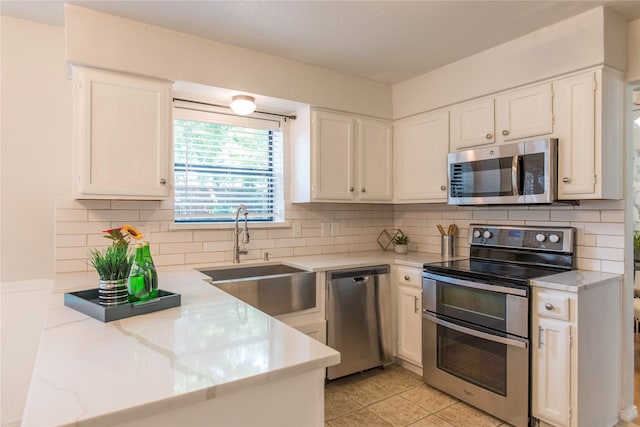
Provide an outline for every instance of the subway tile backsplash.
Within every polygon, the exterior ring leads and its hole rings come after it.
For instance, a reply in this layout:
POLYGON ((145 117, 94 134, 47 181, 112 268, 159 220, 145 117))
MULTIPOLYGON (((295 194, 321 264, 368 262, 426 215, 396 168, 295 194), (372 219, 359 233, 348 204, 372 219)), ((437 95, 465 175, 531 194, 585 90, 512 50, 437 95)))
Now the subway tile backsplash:
MULTIPOLYGON (((411 238, 410 250, 433 254, 440 254, 440 240, 436 224, 448 225, 455 222, 459 229, 456 240, 456 254, 463 256, 468 255, 467 235, 469 223, 487 223, 537 225, 569 225, 577 228, 577 262, 580 269, 619 273, 624 273, 624 201, 585 201, 580 206, 456 207, 443 204, 384 205, 319 203, 307 204, 287 204, 285 217, 292 227, 278 228, 262 228, 258 225, 250 225, 251 241, 247 246, 249 254, 241 256, 243 260, 259 260, 266 250, 272 259, 297 256, 360 252, 380 249, 376 239, 382 230, 399 228, 411 238), (293 223, 301 224, 300 237, 293 237, 293 223), (331 236, 331 223, 337 223, 337 235, 331 236)), ((160 266, 215 263, 232 260, 232 229, 171 229, 173 215, 171 203, 152 201, 78 200, 59 198, 56 204, 56 268, 59 273, 91 270, 87 260, 87 253, 90 249, 107 246, 111 241, 104 238, 102 230, 128 223, 141 229, 150 243, 155 263, 160 266)))

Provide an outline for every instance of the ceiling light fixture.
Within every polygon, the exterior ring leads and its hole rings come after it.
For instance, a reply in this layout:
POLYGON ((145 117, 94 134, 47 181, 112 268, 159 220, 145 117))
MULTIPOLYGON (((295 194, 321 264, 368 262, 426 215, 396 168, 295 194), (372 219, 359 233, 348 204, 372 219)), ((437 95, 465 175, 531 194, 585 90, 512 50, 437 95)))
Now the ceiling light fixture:
POLYGON ((230 107, 236 114, 241 115, 248 115, 254 112, 256 108, 255 99, 254 97, 246 95, 237 95, 232 97, 230 107))

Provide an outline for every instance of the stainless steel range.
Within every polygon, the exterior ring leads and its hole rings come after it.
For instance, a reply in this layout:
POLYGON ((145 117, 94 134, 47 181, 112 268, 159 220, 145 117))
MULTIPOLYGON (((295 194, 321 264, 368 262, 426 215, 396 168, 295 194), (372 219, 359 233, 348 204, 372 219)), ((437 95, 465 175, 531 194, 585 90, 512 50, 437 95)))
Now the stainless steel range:
POLYGON ((573 269, 575 265, 575 229, 570 227, 544 227, 471 224, 469 230, 470 258, 423 265, 423 298, 422 343, 424 382, 518 427, 529 425, 530 403, 529 373, 530 369, 529 326, 530 295, 529 280, 573 269))

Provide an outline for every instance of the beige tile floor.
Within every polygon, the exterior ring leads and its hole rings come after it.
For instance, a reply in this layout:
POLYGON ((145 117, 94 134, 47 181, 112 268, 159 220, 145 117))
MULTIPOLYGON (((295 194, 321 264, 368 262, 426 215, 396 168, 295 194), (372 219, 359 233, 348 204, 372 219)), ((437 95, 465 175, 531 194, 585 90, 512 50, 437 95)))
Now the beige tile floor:
MULTIPOLYGON (((353 427, 357 426, 376 427, 388 426, 435 427, 508 427, 508 424, 439 391, 424 384, 421 377, 401 367, 393 365, 384 369, 375 369, 328 382, 325 388, 325 427, 353 427)), ((639 427, 630 423, 619 423, 617 427, 639 427)))

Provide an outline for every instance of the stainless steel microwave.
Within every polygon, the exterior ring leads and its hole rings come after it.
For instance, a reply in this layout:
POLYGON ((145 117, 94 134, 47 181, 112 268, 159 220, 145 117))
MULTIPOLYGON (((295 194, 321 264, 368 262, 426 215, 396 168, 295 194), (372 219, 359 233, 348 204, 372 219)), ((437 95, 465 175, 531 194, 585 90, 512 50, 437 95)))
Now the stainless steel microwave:
POLYGON ((449 182, 448 203, 454 205, 526 204, 549 204, 557 200, 557 139, 543 139, 468 150, 448 154, 448 178, 449 182))

